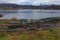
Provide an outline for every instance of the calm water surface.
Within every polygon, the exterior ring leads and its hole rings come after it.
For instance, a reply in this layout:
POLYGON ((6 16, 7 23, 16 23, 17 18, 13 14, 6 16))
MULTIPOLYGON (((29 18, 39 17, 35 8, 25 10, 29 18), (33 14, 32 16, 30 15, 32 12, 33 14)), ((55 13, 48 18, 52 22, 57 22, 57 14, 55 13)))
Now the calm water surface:
POLYGON ((24 9, 20 10, 0 10, 0 14, 3 14, 3 17, 0 18, 4 18, 9 19, 14 17, 18 19, 39 19, 52 17, 60 17, 60 10, 37 10, 27 9, 24 9))

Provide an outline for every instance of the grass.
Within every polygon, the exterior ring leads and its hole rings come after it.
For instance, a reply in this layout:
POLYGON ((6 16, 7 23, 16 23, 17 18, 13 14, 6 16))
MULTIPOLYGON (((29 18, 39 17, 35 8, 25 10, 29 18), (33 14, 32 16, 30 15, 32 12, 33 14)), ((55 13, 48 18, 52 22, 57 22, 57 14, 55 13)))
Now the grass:
MULTIPOLYGON (((3 31, 5 32, 0 32, 0 40, 60 40, 60 28, 56 27, 58 28, 53 28, 43 29, 31 30, 27 31, 27 32, 23 30, 25 29, 20 29, 20 30, 14 33, 12 32, 13 33, 7 32, 3 31)), ((9 20, 2 20, 4 21, 0 21, 0 24, 8 24, 9 22, 9 20)), ((5 25, 1 26, 0 25, 0 30, 7 30, 3 28, 6 26, 5 25)), ((14 18, 12 18, 12 21, 14 21, 18 22, 19 21, 14 18)), ((60 24, 60 21, 59 23, 56 25, 60 24)))
POLYGON ((53 29, 52 27, 51 29, 45 30, 39 29, 41 30, 37 30, 25 32, 21 34, 16 34, 12 35, 8 33, 6 34, 0 34, 0 35, 4 35, 5 36, 0 36, 0 40, 60 40, 60 28, 55 28, 53 29))

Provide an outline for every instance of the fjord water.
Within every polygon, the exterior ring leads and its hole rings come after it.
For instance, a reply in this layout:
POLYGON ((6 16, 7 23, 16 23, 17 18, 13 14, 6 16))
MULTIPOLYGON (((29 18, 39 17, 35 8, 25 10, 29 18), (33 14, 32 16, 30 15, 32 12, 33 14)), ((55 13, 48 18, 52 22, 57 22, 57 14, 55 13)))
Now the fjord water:
POLYGON ((0 17, 6 19, 14 18, 14 17, 18 19, 40 19, 52 17, 60 17, 60 10, 39 10, 27 9, 21 9, 17 10, 0 10, 0 14, 3 14, 3 17, 0 17))

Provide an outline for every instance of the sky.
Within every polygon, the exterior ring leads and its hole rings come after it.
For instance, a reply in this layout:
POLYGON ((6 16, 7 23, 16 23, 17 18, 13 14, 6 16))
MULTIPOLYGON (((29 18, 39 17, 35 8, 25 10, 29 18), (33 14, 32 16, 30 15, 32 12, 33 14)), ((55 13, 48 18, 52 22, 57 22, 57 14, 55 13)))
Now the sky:
POLYGON ((23 4, 28 3, 27 4, 29 3, 34 5, 38 5, 39 3, 50 4, 60 4, 60 0, 0 0, 0 3, 14 3, 19 4, 23 4), (24 2, 25 2, 26 3, 24 3, 24 2))

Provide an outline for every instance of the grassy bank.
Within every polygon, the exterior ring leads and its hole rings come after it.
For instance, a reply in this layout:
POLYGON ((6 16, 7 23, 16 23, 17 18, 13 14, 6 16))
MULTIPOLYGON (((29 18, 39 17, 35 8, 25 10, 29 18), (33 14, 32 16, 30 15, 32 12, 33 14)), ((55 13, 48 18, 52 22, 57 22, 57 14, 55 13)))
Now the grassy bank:
POLYGON ((27 32, 18 31, 17 33, 8 33, 4 32, 4 34, 1 34, 0 32, 0 40, 60 40, 60 28, 51 28, 47 30, 39 29, 41 30, 32 30, 31 32, 31 30, 27 32), (21 34, 21 32, 22 32, 22 33, 21 34))
POLYGON ((20 19, 20 20, 17 20, 16 18, 12 18, 12 19, 2 19, 0 20, 0 30, 3 30, 3 31, 0 31, 0 40, 60 40, 60 19, 56 19, 56 18, 53 19, 53 18, 52 19, 51 18, 50 19, 48 18, 48 19, 41 19, 41 20, 25 20, 24 18, 23 20, 20 19), (7 26, 9 24, 9 26, 13 27, 13 30, 15 26, 15 23, 19 23, 19 25, 21 25, 21 26, 18 27, 18 25, 17 26, 19 29, 18 31, 8 31, 8 29, 10 29, 10 28, 8 28, 8 26, 7 26), (11 26, 11 24, 8 23, 14 23, 13 26, 11 26), (25 29, 27 28, 27 29, 29 29, 29 30, 26 31, 25 29), (19 27, 24 26, 21 28, 19 27), (39 27, 37 28, 37 27, 39 27), (22 24, 22 25, 21 24, 22 24), (13 27, 14 26, 14 27, 13 27), (7 27, 7 28, 6 27, 7 27), (31 28, 30 27, 31 27, 31 28), (29 28, 30 28, 30 29, 29 28), (35 28, 35 29, 34 28, 35 28))

